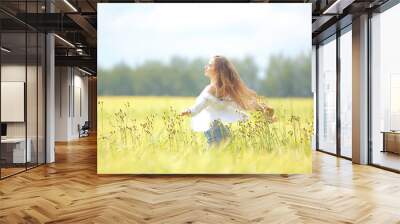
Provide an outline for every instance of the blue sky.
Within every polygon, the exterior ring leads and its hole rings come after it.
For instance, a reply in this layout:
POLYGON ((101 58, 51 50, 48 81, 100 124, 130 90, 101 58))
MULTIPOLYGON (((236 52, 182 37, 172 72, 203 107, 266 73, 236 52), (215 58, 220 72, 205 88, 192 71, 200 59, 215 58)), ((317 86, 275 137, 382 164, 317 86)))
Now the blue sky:
POLYGON ((122 61, 134 67, 149 59, 168 62, 171 56, 177 55, 189 58, 202 57, 208 58, 213 55, 219 54, 231 57, 242 58, 246 56, 253 56, 260 68, 264 69, 271 54, 281 53, 287 55, 295 55, 302 52, 311 52, 311 4, 297 4, 237 3, 196 3, 163 3, 159 4, 151 3, 98 3, 98 63, 100 67, 108 68, 122 61))

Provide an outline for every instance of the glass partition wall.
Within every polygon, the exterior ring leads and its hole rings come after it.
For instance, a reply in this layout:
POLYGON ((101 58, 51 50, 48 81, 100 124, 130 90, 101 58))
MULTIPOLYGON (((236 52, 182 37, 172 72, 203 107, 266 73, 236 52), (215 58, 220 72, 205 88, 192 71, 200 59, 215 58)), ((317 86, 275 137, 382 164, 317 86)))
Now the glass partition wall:
POLYGON ((31 145, 26 141, 26 108, 25 104, 26 86, 26 73, 26 36, 25 32, 6 33, 2 32, 1 37, 2 56, 1 57, 1 87, 1 104, 0 108, 1 112, 1 143, 0 147, 1 153, 1 178, 26 170, 26 159, 29 163, 30 151, 25 150, 31 145))
POLYGON ((340 61, 339 59, 340 67, 340 119, 340 153, 342 157, 352 158, 352 38, 351 25, 346 28, 347 29, 342 30, 340 38, 340 61))
POLYGON ((400 171, 400 65, 399 61, 400 43, 400 34, 397 27, 400 22, 400 3, 385 11, 373 15, 371 19, 371 57, 372 61, 371 65, 370 102, 370 139, 372 143, 370 151, 370 162, 374 165, 386 168, 393 170, 400 171))
POLYGON ((336 75, 336 36, 333 36, 318 46, 318 59, 317 61, 318 65, 318 106, 318 149, 330 153, 336 154, 336 75))
MULTIPOLYGON (((0 45, 1 49, 0 64, 1 97, 0 98, 1 141, 0 148, 0 177, 1 179, 37 166, 41 164, 45 163, 45 59, 45 34, 38 31, 24 23, 16 20, 7 14, 0 12, 0 45)), ((26 5, 26 2, 19 2, 18 6, 26 12, 34 12, 39 9, 39 0, 26 5)))
POLYGON ((324 152, 346 158, 351 160, 352 154, 352 94, 352 27, 349 25, 330 37, 318 44, 317 51, 317 92, 317 149, 324 152))
MULTIPOLYGON (((370 15, 368 23, 368 50, 369 54, 368 67, 368 130, 369 140, 368 164, 391 170, 400 173, 400 66, 398 54, 400 50, 400 33, 397 28, 400 21, 400 4, 395 1, 389 1, 375 9, 370 15)), ((352 158, 352 39, 352 29, 351 24, 317 45, 316 68, 317 92, 316 96, 317 108, 316 116, 317 130, 317 150, 332 154, 349 159, 352 158)))

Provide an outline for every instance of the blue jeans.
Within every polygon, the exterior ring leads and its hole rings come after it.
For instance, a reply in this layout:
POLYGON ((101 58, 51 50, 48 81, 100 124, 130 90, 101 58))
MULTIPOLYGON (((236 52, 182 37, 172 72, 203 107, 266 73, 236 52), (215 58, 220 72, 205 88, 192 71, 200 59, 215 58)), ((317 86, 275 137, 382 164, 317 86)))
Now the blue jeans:
POLYGON ((217 145, 223 140, 228 139, 226 138, 230 137, 230 132, 229 128, 225 125, 219 120, 214 120, 211 124, 210 129, 209 129, 206 131, 204 133, 207 139, 209 146, 214 145, 214 144, 217 145))

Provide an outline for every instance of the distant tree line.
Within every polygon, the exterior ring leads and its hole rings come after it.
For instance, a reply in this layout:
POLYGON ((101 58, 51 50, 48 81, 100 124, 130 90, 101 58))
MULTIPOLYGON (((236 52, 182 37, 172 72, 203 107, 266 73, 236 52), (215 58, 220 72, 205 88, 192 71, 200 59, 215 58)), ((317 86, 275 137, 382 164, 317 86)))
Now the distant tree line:
MULTIPOLYGON (((176 96, 197 96, 208 83, 208 78, 204 76, 204 66, 208 63, 208 59, 202 58, 198 58, 191 60, 174 55, 168 63, 164 63, 154 60, 147 61, 137 67, 133 68, 124 63, 120 63, 109 69, 99 68, 98 75, 98 95, 145 95, 161 96, 165 95, 176 96)), ((237 69, 242 79, 248 86, 257 91, 258 95, 282 97, 307 97, 311 96, 311 55, 301 54, 295 57, 289 57, 281 55, 273 55, 270 59, 269 64, 262 78, 258 74, 259 72, 258 67, 252 57, 247 57, 241 60, 233 58, 230 59, 237 69)))

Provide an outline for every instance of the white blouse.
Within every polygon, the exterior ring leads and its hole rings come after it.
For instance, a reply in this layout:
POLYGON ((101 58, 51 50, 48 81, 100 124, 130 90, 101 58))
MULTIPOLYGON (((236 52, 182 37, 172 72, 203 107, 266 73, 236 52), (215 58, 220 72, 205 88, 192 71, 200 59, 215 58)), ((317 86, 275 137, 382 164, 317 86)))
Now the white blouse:
POLYGON ((187 110, 191 112, 192 119, 191 122, 191 126, 194 131, 199 131, 199 132, 208 130, 212 121, 220 119, 224 123, 230 123, 238 121, 245 121, 249 119, 249 115, 243 111, 243 110, 237 103, 230 99, 220 99, 209 93, 210 84, 204 88, 200 95, 196 99, 196 103, 191 107, 187 110))

